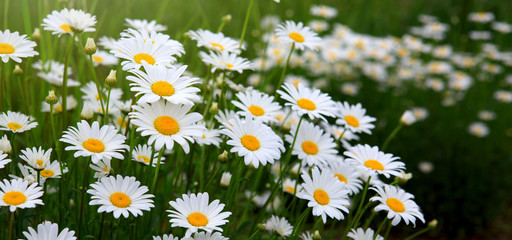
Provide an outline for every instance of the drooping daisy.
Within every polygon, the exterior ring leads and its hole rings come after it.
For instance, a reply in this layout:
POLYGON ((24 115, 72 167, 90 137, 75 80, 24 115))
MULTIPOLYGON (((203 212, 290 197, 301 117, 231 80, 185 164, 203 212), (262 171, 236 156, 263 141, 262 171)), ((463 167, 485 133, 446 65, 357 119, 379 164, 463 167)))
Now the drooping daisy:
POLYGON ((223 33, 219 32, 217 33, 213 33, 208 30, 199 29, 196 31, 191 30, 187 32, 190 38, 197 41, 197 47, 205 47, 211 51, 220 52, 231 52, 236 54, 240 54, 239 43, 240 42, 228 37, 225 37, 223 33))
POLYGON ((219 53, 211 52, 208 54, 204 52, 200 52, 199 54, 202 61, 207 64, 211 65, 212 69, 211 70, 212 73, 216 71, 217 69, 221 70, 230 71, 236 71, 241 73, 245 70, 250 70, 254 69, 254 68, 251 62, 245 58, 239 57, 236 53, 223 52, 219 53))
POLYGON ((272 215, 270 219, 268 219, 265 225, 265 229, 270 232, 274 232, 283 237, 287 237, 290 236, 293 231, 293 226, 283 217, 281 218, 274 215, 272 215))
POLYGON ((351 105, 347 102, 336 102, 336 105, 338 118, 335 122, 339 125, 343 125, 346 129, 347 127, 352 133, 364 132, 368 134, 372 134, 370 130, 375 127, 372 123, 377 119, 366 115, 366 108, 365 110, 359 102, 355 105, 351 105))
POLYGON ((351 229, 347 236, 348 237, 354 240, 384 240, 384 238, 383 237, 379 235, 375 236, 374 231, 370 228, 368 228, 365 232, 365 230, 361 228, 356 228, 358 229, 351 229))
POLYGON ((18 163, 18 167, 22 175, 22 177, 20 177, 16 175, 9 174, 9 177, 12 179, 20 179, 29 183, 27 184, 31 184, 35 183, 38 184, 43 185, 46 179, 40 176, 39 181, 37 181, 37 172, 28 166, 23 165, 20 163, 18 163))
POLYGON ((6 164, 7 164, 13 160, 7 158, 8 155, 3 153, 4 152, 0 150, 0 169, 4 168, 6 164))
POLYGON ((321 172, 316 166, 312 171, 312 178, 307 172, 303 172, 301 176, 304 181, 302 185, 303 189, 296 196, 309 201, 308 206, 313 208, 313 216, 321 216, 324 223, 327 221, 327 216, 339 220, 344 219, 343 211, 347 213, 349 212, 348 206, 350 205, 348 198, 349 191, 344 187, 344 183, 340 182, 330 171, 324 170, 321 172))
POLYGON ((172 234, 166 235, 168 234, 164 234, 162 237, 158 236, 153 236, 153 240, 179 240, 179 238, 178 237, 174 237, 172 234))
POLYGON ((6 131, 10 131, 14 133, 19 133, 27 131, 37 126, 39 124, 38 123, 34 121, 32 117, 27 116, 21 113, 15 112, 7 111, 7 113, 2 113, 0 116, 0 130, 6 131))
POLYGON ((230 221, 226 219, 230 216, 232 212, 221 212, 224 208, 225 204, 220 204, 220 200, 215 200, 209 204, 209 196, 207 192, 203 193, 193 194, 188 195, 183 193, 182 198, 175 199, 177 200, 168 202, 175 210, 167 210, 171 219, 169 220, 172 224, 171 227, 182 227, 187 229, 185 237, 190 237, 191 235, 199 230, 203 230, 209 233, 213 231, 223 231, 223 229, 219 227, 230 221))
POLYGON ((126 24, 129 27, 140 31, 143 30, 147 32, 159 32, 166 31, 167 27, 163 25, 159 24, 157 24, 155 20, 153 20, 149 21, 145 19, 139 20, 141 19, 133 19, 125 18, 126 24))
POLYGON ((278 103, 273 101, 274 97, 258 91, 256 90, 245 92, 240 92, 235 95, 241 101, 232 101, 233 105, 234 105, 243 111, 236 112, 246 117, 251 117, 256 119, 260 119, 263 123, 275 122, 278 120, 273 116, 278 113, 281 107, 278 103))
POLYGON ((392 219, 392 225, 395 226, 402 220, 408 225, 410 221, 415 226, 416 219, 420 220, 424 223, 425 221, 423 215, 420 211, 419 206, 412 200, 414 196, 397 187, 389 185, 384 185, 384 187, 378 186, 370 188, 378 193, 378 196, 371 197, 369 201, 377 201, 381 203, 375 207, 375 211, 380 211, 384 210, 388 212, 387 217, 388 219, 392 219))
POLYGON ((24 150, 21 150, 22 155, 19 157, 22 159, 33 168, 36 169, 40 170, 45 168, 50 161, 50 158, 52 150, 51 148, 46 151, 40 147, 38 149, 34 147, 33 149, 28 148, 24 150))
POLYGON ((65 228, 59 233, 59 227, 57 223, 52 223, 49 221, 45 221, 37 226, 37 231, 31 227, 28 228, 28 232, 24 230, 23 235, 29 240, 76 240, 75 231, 71 231, 67 228, 65 228))
POLYGON ((277 91, 284 100, 288 101, 285 105, 291 107, 293 111, 297 111, 300 116, 307 114, 311 119, 320 118, 326 122, 325 116, 334 117, 336 110, 334 102, 329 95, 321 92, 320 90, 307 88, 301 84, 297 88, 292 85, 288 83, 284 83, 283 89, 287 92, 279 90, 277 91))
POLYGON ((316 126, 312 123, 304 121, 301 124, 296 136, 297 126, 293 124, 290 132, 291 134, 285 136, 286 141, 292 144, 295 137, 295 144, 293 147, 292 154, 298 156, 299 159, 304 160, 303 164, 307 163, 308 166, 319 165, 326 165, 330 161, 335 160, 337 152, 336 147, 337 147, 333 139, 318 126, 316 126))
POLYGON ((94 178, 98 178, 99 179, 107 176, 111 173, 112 169, 111 164, 111 160, 110 160, 105 159, 101 160, 96 163, 92 163, 88 166, 93 170, 95 171, 94 174, 94 178))
MULTIPOLYGON (((138 162, 148 165, 149 165, 151 161, 154 168, 157 164, 158 160, 158 152, 154 153, 150 145, 144 144, 145 145, 140 145, 136 146, 132 152, 132 160, 138 162), (153 160, 152 158, 153 155, 153 160), (153 161, 150 160, 152 159, 153 161)), ((161 156, 160 162, 163 164, 165 160, 165 157, 161 156)))
POLYGON ((359 178, 360 176, 356 168, 351 165, 350 163, 346 162, 340 157, 342 159, 338 159, 330 162, 329 161, 328 168, 340 182, 344 182, 345 186, 348 190, 350 195, 354 195, 360 192, 362 188, 362 182, 359 178))
POLYGON ((141 210, 148 211, 154 207, 152 198, 155 196, 146 193, 150 190, 145 186, 141 186, 141 183, 134 177, 122 177, 121 175, 113 176, 101 178, 98 182, 91 184, 91 188, 86 192, 92 195, 89 205, 101 205, 98 210, 98 213, 105 212, 109 213, 113 212, 114 217, 119 218, 122 214, 124 218, 128 218, 131 212, 135 218, 136 217, 143 214, 141 210))
POLYGON ((229 239, 221 235, 221 233, 216 232, 212 233, 208 232, 196 232, 193 237, 186 237, 181 240, 227 240, 229 239))
POLYGON ((320 45, 320 39, 315 32, 311 31, 311 29, 303 24, 302 22, 296 23, 292 21, 286 21, 285 23, 278 26, 276 30, 276 35, 278 36, 278 40, 282 41, 285 43, 294 43, 296 48, 300 50, 309 49, 313 50, 320 45))
POLYGON ((18 208, 35 208, 36 204, 43 205, 43 201, 39 199, 43 194, 42 187, 37 186, 37 183, 33 183, 29 185, 29 182, 22 179, 15 179, 11 180, 5 179, 0 184, 0 206, 9 206, 9 210, 13 212, 18 208))
POLYGON ((12 152, 12 147, 10 142, 7 137, 7 135, 2 135, 4 136, 0 138, 0 151, 4 151, 3 152, 8 154, 12 152))
POLYGON ((137 131, 141 132, 141 136, 150 136, 148 142, 149 145, 155 143, 155 148, 158 150, 165 146, 169 150, 173 149, 175 141, 176 142, 181 145, 186 154, 191 150, 187 141, 194 142, 194 137, 201 137, 203 128, 201 125, 195 124, 203 118, 199 113, 188 113, 192 106, 193 105, 184 105, 161 101, 158 101, 150 105, 148 104, 144 104, 133 106, 134 112, 129 113, 134 125, 138 126, 137 131))
POLYGON ((8 29, 4 31, 0 31, 0 56, 3 62, 7 63, 9 59, 11 59, 19 64, 22 61, 21 58, 33 57, 34 56, 39 55, 39 53, 33 50, 36 45, 36 43, 27 39, 25 34, 20 36, 18 32, 11 33, 8 29))
MULTIPOLYGON (((36 69, 41 71, 37 73, 37 76, 41 78, 51 84, 57 86, 62 86, 63 84, 64 64, 53 60, 49 60, 45 62, 40 60, 31 65, 36 69)), ((72 70, 69 66, 67 70, 68 75, 67 84, 68 87, 75 87, 80 85, 80 83, 76 81, 69 77, 73 74, 72 70)))
POLYGON ((281 154, 285 150, 284 148, 282 139, 277 135, 274 132, 271 128, 263 124, 260 120, 249 118, 241 121, 238 117, 230 120, 228 125, 225 125, 226 128, 219 131, 230 138, 227 142, 227 144, 233 146, 230 152, 237 152, 240 157, 244 157, 244 161, 246 165, 252 164, 257 168, 260 163, 264 166, 268 163, 273 164, 275 160, 280 158, 281 154))
POLYGON ((200 122, 199 125, 201 125, 204 127, 202 131, 202 136, 200 137, 194 137, 195 142, 200 146, 207 145, 213 145, 217 147, 219 147, 220 143, 222 140, 219 136, 220 131, 217 129, 211 128, 213 129, 206 128, 206 124, 204 122, 200 122))
POLYGON ((372 147, 366 144, 364 145, 359 144, 344 152, 344 155, 348 157, 347 161, 351 162, 354 165, 358 168, 364 171, 368 172, 381 174, 388 178, 392 175, 394 176, 401 177, 400 170, 405 170, 405 165, 402 161, 398 161, 399 157, 393 157, 393 155, 385 153, 379 150, 377 146, 372 147))
POLYGON ((96 23, 96 17, 92 15, 81 10, 70 9, 71 10, 64 8, 60 12, 55 10, 44 19, 42 26, 44 26, 44 30, 52 31, 52 34, 58 34, 59 38, 63 34, 72 34, 75 32, 94 32, 95 30, 94 26, 96 23))
POLYGON ((108 125, 102 126, 100 129, 98 121, 94 121, 91 126, 87 121, 83 120, 77 124, 78 128, 72 127, 65 131, 60 141, 61 141, 72 145, 65 148, 66 151, 71 151, 76 150, 74 157, 84 156, 85 157, 91 157, 92 162, 95 163, 103 159, 109 160, 113 158, 121 159, 125 158, 121 153, 130 148, 125 144, 126 137, 118 133, 115 127, 108 125))
POLYGON ((142 65, 145 71, 135 70, 131 72, 136 76, 129 76, 126 78, 134 83, 130 83, 131 91, 136 92, 136 96, 143 95, 139 98, 138 103, 152 103, 162 99, 175 104, 186 104, 191 105, 200 100, 200 96, 196 94, 201 90, 198 88, 192 85, 200 83, 200 79, 183 76, 187 66, 183 66, 176 69, 170 68, 163 66, 153 66, 144 61, 142 65))

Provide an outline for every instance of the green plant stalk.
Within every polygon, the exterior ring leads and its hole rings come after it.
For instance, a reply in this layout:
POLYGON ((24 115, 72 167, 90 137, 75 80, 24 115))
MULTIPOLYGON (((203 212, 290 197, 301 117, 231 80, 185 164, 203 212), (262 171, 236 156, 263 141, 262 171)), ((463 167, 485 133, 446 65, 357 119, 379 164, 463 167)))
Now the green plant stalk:
POLYGON ((307 207, 307 208, 300 216, 296 223, 291 235, 292 239, 296 239, 297 235, 298 234, 300 233, 299 229, 300 229, 303 222, 305 218, 309 215, 312 210, 312 207, 307 207))
POLYGON ((395 127, 395 128, 387 138, 384 143, 382 147, 382 151, 384 151, 386 150, 388 145, 390 142, 396 135, 401 129, 404 125, 401 121, 397 127, 395 127))
MULTIPOLYGON (((107 98, 107 100, 105 104, 106 105, 104 110, 106 110, 103 113, 104 117, 104 125, 108 125, 109 123, 108 119, 109 115, 109 104, 111 93, 111 89, 113 89, 109 87, 107 98)), ((101 110, 103 111, 103 109, 101 110)), ((122 129, 122 126, 121 127, 122 129)))
POLYGON ((291 56, 295 48, 295 43, 292 43, 292 46, 288 55, 287 58, 286 62, 281 73, 280 79, 277 85, 276 86, 276 91, 274 95, 275 100, 277 97, 277 90, 282 84, 284 79, 285 73, 286 75, 287 68, 289 64, 289 62, 291 58, 291 56))
POLYGON ((254 0, 250 0, 246 13, 246 15, 242 31, 241 38, 240 36, 239 49, 241 49, 242 48, 243 42, 246 32, 249 19, 250 15, 254 0))
POLYGON ((9 227, 8 236, 8 240, 12 240, 13 230, 14 214, 14 212, 10 212, 9 215, 9 227))
POLYGON ((358 220, 362 214, 361 210, 364 203, 369 186, 370 180, 371 180, 371 176, 369 176, 367 181, 365 184, 360 202, 358 206, 358 208, 355 214, 354 215, 354 220, 349 222, 344 232, 342 240, 343 239, 345 239, 348 233, 353 226, 358 220))
POLYGON ((381 230, 383 226, 387 224, 389 221, 390 220, 386 217, 382 222, 378 228, 374 235, 373 240, 375 240, 381 230))
MULTIPOLYGON (((0 95, 5 96, 6 96, 5 91, 6 85, 5 87, 4 74, 4 65, 5 65, 3 61, 0 61, 0 95)), ((4 101, 0 101, 0 109, 2 112, 4 111, 6 106, 4 106, 5 102, 4 101)))
POLYGON ((3 22, 4 22, 3 29, 7 29, 8 18, 9 8, 9 0, 5 0, 4 5, 4 13, 3 17, 4 15, 3 22))
POLYGON ((429 226, 425 228, 417 232, 416 232, 413 234, 404 239, 405 240, 411 240, 422 234, 423 234, 431 229, 431 227, 429 226))
POLYGON ((68 42, 64 63, 63 83, 62 88, 62 110, 63 108, 62 115, 63 113, 62 118, 61 129, 66 129, 67 123, 66 118, 67 120, 67 110, 66 112, 67 106, 67 90, 68 70, 69 59, 73 46, 73 42, 75 37, 74 33, 73 35, 69 37, 68 42))
POLYGON ((157 163, 156 167, 155 172, 152 183, 151 188, 152 193, 154 193, 156 189, 156 184, 158 176, 159 169, 161 164, 161 160, 163 153, 165 149, 165 147, 162 147, 159 152, 157 163))
MULTIPOLYGON (((102 111, 105 117, 104 116, 104 124, 106 124, 109 122, 105 120, 106 119, 108 119, 108 112, 106 112, 103 101, 103 95, 101 90, 99 81, 97 77, 93 62, 92 55, 89 55, 89 65, 91 72, 93 76, 93 80, 95 81, 99 99, 102 111)), ((109 90, 109 95, 110 93, 110 88, 109 90)))
POLYGON ((23 103, 22 105, 25 105, 27 113, 27 115, 30 111, 29 105, 27 99, 26 100, 26 95, 24 93, 23 87, 21 82, 22 80, 21 76, 19 76, 18 79, 17 84, 19 88, 20 93, 19 94, 21 95, 21 99, 23 103))
POLYGON ((81 198, 80 209, 79 226, 78 237, 79 239, 82 235, 81 236, 82 231, 83 213, 84 204, 85 200, 85 191, 87 187, 88 174, 89 164, 91 160, 91 158, 88 158, 88 160, 86 164, 83 182, 82 187, 82 193, 81 198))
POLYGON ((103 212, 102 215, 100 223, 100 228, 98 236, 98 240, 101 240, 102 238, 103 229, 104 223, 106 212, 103 212))

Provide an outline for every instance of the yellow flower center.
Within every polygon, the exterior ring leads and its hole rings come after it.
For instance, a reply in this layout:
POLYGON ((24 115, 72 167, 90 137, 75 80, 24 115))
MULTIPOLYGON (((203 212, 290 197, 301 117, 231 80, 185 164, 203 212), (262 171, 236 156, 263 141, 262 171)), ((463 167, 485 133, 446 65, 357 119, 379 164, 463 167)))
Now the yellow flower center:
POLYGON ((403 203, 399 200, 395 198, 390 198, 386 200, 386 204, 388 205, 390 209, 396 212, 397 212, 401 213, 405 211, 405 208, 403 203))
POLYGON ((249 150, 252 151, 258 150, 260 148, 260 144, 259 140, 255 137, 251 135, 245 135, 241 138, 241 142, 244 147, 249 150))
POLYGON ((284 189, 289 192, 291 193, 295 193, 295 191, 294 187, 290 186, 285 186, 284 189))
POLYGON ((328 195, 325 191, 321 189, 316 189, 314 193, 314 199, 321 205, 325 205, 329 203, 330 199, 328 195))
POLYGON ((310 141, 304 141, 301 146, 302 146, 303 151, 307 154, 312 155, 316 155, 318 152, 318 147, 314 142, 310 141))
POLYGON ((173 95, 175 91, 173 85, 165 81, 158 81, 154 83, 153 83, 151 87, 151 89, 156 95, 163 96, 171 96, 173 95))
POLYGON ((105 147, 105 146, 100 140, 94 139, 89 139, 83 143, 83 147, 87 150, 91 152, 99 153, 104 151, 105 147))
POLYGON ((44 161, 39 159, 38 160, 37 158, 36 163, 40 168, 43 166, 44 161))
POLYGON ((56 106, 56 111, 60 112, 64 111, 63 110, 62 106, 56 106))
POLYGON ((351 115, 348 115, 344 117, 344 118, 347 123, 348 124, 353 127, 359 127, 360 124, 357 118, 351 115))
POLYGON ((104 172, 108 172, 109 170, 107 166, 106 165, 103 169, 104 172))
POLYGON ((143 60, 147 62, 148 64, 153 65, 155 63, 155 59, 150 55, 145 53, 140 53, 134 56, 134 60, 137 64, 141 64, 142 59, 143 60))
POLYGON ((312 111, 316 109, 316 107, 315 103, 308 99, 302 98, 298 100, 297 101, 298 106, 302 108, 307 110, 312 111))
POLYGON ((101 57, 97 55, 93 55, 92 57, 95 62, 99 62, 100 63, 104 61, 105 60, 101 57))
POLYGON ((121 117, 120 116, 117 120, 118 125, 122 127, 122 128, 126 128, 127 126, 127 122, 123 120, 125 119, 121 117))
POLYGON ((225 63, 226 67, 229 69, 234 67, 234 65, 233 64, 225 63))
POLYGON ((14 53, 15 49, 13 46, 7 43, 0 43, 0 54, 9 54, 14 53))
POLYGON ((41 171, 40 174, 42 177, 47 178, 54 176, 56 174, 51 170, 49 169, 45 169, 41 171))
POLYGON ((202 227, 207 225, 208 223, 208 218, 203 214, 198 212, 194 212, 187 217, 188 222, 192 225, 196 227, 202 227))
POLYGON ((173 118, 168 116, 160 116, 154 121, 154 125, 157 131, 162 134, 165 135, 171 135, 175 134, 180 130, 179 125, 177 121, 173 118))
POLYGON ((6 126, 14 131, 16 131, 22 128, 23 126, 15 122, 11 122, 7 124, 8 125, 6 126))
POLYGON ((140 156, 137 157, 138 160, 142 162, 149 163, 150 161, 150 159, 148 157, 140 155, 140 156))
POLYGON ((304 42, 305 39, 304 38, 301 34, 296 32, 293 32, 289 34, 289 37, 293 40, 300 43, 304 42))
POLYGON ((113 193, 110 197, 110 200, 113 205, 119 208, 125 208, 129 206, 130 206, 131 202, 130 197, 124 193, 119 192, 115 192, 117 193, 113 193))
POLYGON ((3 200, 6 204, 11 205, 19 205, 25 203, 27 198, 26 198, 25 194, 22 193, 18 191, 16 191, 6 192, 3 198, 3 200))
POLYGON ((341 174, 337 174, 339 173, 335 174, 335 178, 336 176, 340 182, 348 183, 348 182, 345 176, 341 174))
POLYGON ((380 171, 384 170, 384 167, 379 161, 375 160, 368 160, 366 161, 365 161, 364 165, 368 168, 375 170, 380 170, 380 171))
POLYGON ((224 49, 223 45, 216 43, 213 42, 209 42, 211 46, 215 47, 220 48, 220 52, 222 52, 224 49))
POLYGON ((264 112, 263 108, 260 107, 255 105, 253 105, 248 108, 248 109, 252 114, 256 116, 260 116, 264 115, 264 112))
POLYGON ((61 29, 66 32, 71 33, 72 31, 70 25, 66 24, 62 24, 60 27, 60 29, 61 29))

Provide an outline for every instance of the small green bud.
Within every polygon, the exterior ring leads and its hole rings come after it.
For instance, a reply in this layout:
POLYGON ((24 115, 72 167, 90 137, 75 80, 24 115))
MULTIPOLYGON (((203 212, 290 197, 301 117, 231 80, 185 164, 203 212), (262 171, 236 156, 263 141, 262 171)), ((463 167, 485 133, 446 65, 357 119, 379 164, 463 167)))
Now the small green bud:
POLYGON ((97 47, 93 38, 88 38, 86 44, 84 48, 84 52, 89 55, 96 53, 97 49, 97 47))
POLYGON ((53 105, 57 103, 58 101, 58 99, 53 90, 49 91, 48 97, 47 95, 45 99, 45 100, 47 104, 53 105))

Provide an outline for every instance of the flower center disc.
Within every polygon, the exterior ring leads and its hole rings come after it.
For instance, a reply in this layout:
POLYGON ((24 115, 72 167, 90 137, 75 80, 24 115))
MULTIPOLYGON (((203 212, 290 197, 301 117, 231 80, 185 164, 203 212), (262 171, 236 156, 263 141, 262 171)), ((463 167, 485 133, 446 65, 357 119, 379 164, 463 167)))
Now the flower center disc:
POLYGON ((38 159, 36 160, 36 164, 37 164, 39 168, 42 168, 44 163, 44 162, 45 161, 38 159))
POLYGON ((206 216, 203 214, 198 212, 194 212, 187 217, 188 222, 192 225, 196 227, 202 227, 207 225, 208 224, 208 220, 206 216))
POLYGON ((157 95, 165 97, 167 96, 171 96, 173 95, 175 91, 173 85, 165 81, 158 81, 154 83, 153 83, 151 87, 151 90, 157 95))
POLYGON ((124 193, 118 192, 116 192, 110 196, 110 200, 113 205, 119 208, 125 208, 129 206, 130 206, 131 202, 130 197, 124 193))
POLYGON ((101 57, 96 55, 93 55, 92 57, 95 62, 99 62, 100 63, 104 61, 105 60, 101 57))
POLYGON ((139 155, 137 159, 139 159, 137 160, 147 163, 151 162, 150 161, 150 159, 148 157, 140 155, 140 157, 139 155))
POLYGON ((346 115, 348 116, 344 116, 346 117, 344 118, 347 123, 348 124, 353 127, 359 127, 360 125, 360 124, 357 118, 351 115, 346 115))
POLYGON ((241 142, 244 147, 251 151, 254 151, 260 148, 260 144, 259 140, 255 137, 251 135, 245 135, 241 138, 241 142))
POLYGON ((318 152, 318 147, 314 142, 310 141, 306 141, 302 143, 302 148, 304 152, 310 155, 316 155, 318 152))
POLYGON ((388 205, 390 209, 396 212, 397 212, 401 213, 405 211, 405 208, 402 202, 399 200, 395 198, 390 198, 386 200, 386 204, 388 205))
POLYGON ((91 152, 99 153, 103 152, 105 148, 104 144, 100 141, 96 139, 89 139, 83 143, 83 147, 87 150, 91 152))
POLYGON ((364 165, 368 168, 375 170, 380 170, 380 171, 384 170, 384 166, 379 162, 376 160, 368 160, 366 161, 365 161, 364 165))
POLYGON ((284 187, 285 189, 286 190, 291 193, 295 193, 295 191, 294 187, 290 186, 286 186, 284 187))
POLYGON ((233 68, 234 66, 234 65, 229 63, 225 63, 226 67, 229 69, 233 68))
POLYGON ((321 189, 316 189, 314 193, 314 199, 321 205, 325 205, 329 203, 330 199, 328 195, 325 191, 321 189))
POLYGON ((301 34, 296 32, 293 32, 289 34, 289 37, 293 40, 300 43, 304 42, 305 39, 304 38, 301 34))
POLYGON ((335 174, 335 178, 336 176, 340 182, 348 183, 348 182, 345 176, 341 174, 335 174))
POLYGON ((308 99, 302 98, 298 100, 297 101, 298 106, 302 108, 307 110, 312 111, 316 109, 316 107, 315 103, 308 99))
POLYGON ((7 124, 7 127, 13 130, 14 131, 16 131, 22 128, 22 125, 19 124, 14 122, 11 122, 7 124))
POLYGON ((142 59, 143 60, 147 62, 148 64, 153 65, 155 63, 155 59, 150 55, 145 53, 140 53, 134 56, 134 60, 137 64, 141 64, 142 59))
POLYGON ((9 54, 14 53, 15 49, 13 46, 7 43, 0 43, 0 54, 9 54))
POLYGON ((66 24, 62 24, 60 27, 60 29, 61 29, 66 32, 71 33, 72 31, 70 25, 66 24))
POLYGON ((211 46, 221 49, 219 50, 220 52, 224 51, 224 47, 220 44, 212 42, 209 42, 211 46))
POLYGON ((4 194, 3 200, 6 204, 11 205, 19 205, 26 202, 26 195, 18 191, 11 191, 4 194))
POLYGON ((154 121, 154 125, 157 131, 162 134, 165 135, 171 135, 175 134, 180 130, 179 125, 177 121, 173 118, 168 116, 160 116, 154 121))
POLYGON ((255 116, 260 116, 264 115, 264 111, 263 108, 260 107, 255 105, 253 105, 248 108, 248 110, 255 116))
POLYGON ((48 178, 54 176, 55 173, 51 170, 47 169, 45 169, 41 171, 40 174, 42 176, 45 178, 48 178))

